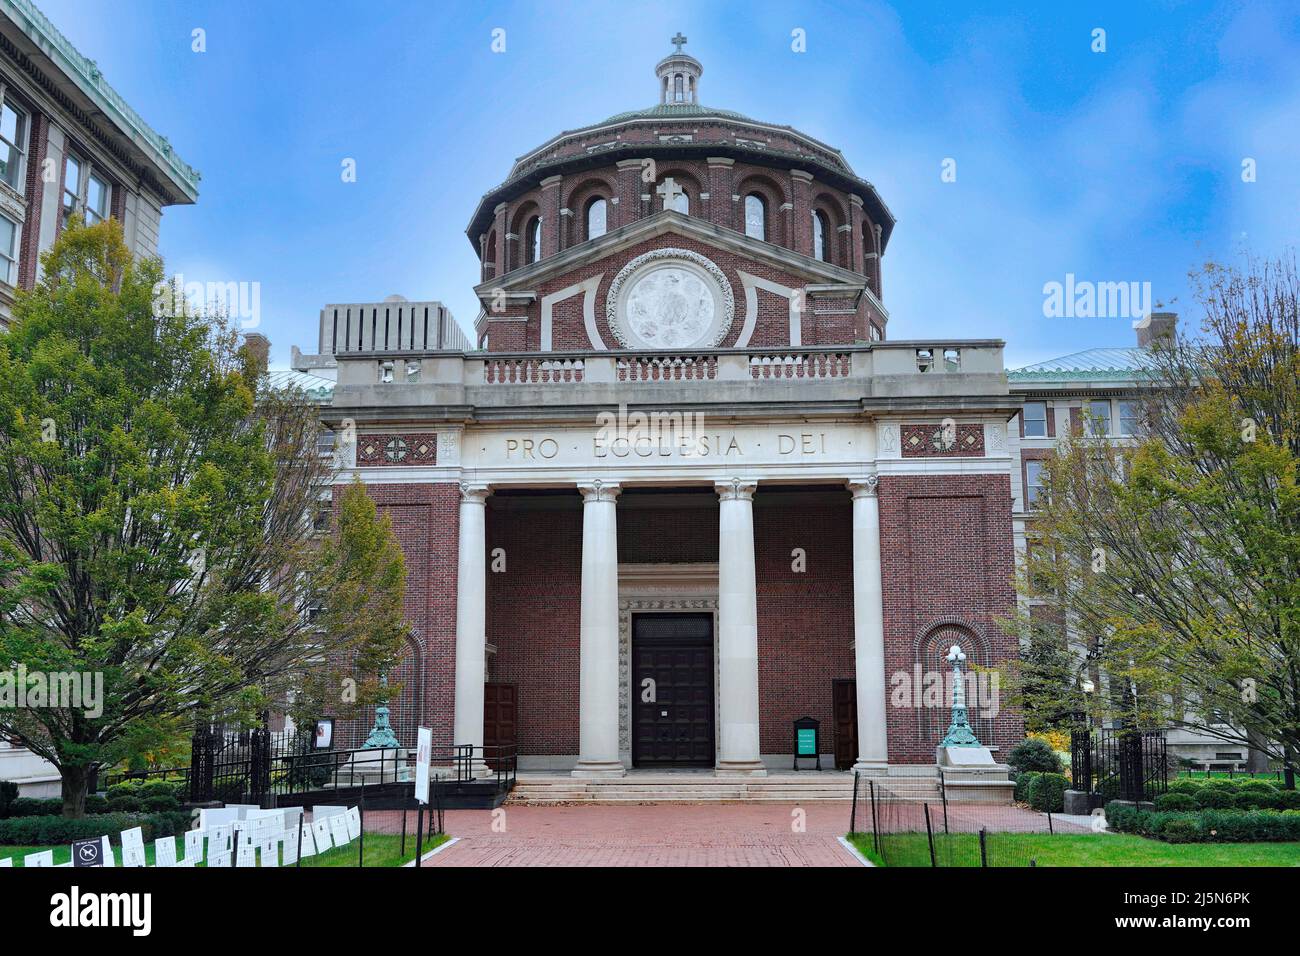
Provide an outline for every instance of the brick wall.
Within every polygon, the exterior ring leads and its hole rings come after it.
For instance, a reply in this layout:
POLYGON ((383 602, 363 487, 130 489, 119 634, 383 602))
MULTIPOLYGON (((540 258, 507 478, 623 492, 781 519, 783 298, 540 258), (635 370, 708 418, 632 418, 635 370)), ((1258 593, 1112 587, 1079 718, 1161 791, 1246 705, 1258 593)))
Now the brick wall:
POLYGON ((502 496, 489 497, 487 517, 487 641, 497 647, 495 657, 489 659, 489 679, 517 684, 519 747, 520 754, 577 754, 579 730, 579 644, 582 522, 582 500, 576 492, 562 496, 540 496, 536 499, 502 496), (492 571, 495 549, 504 549, 505 571, 492 571))
MULTIPOLYGON (((715 263, 729 280, 736 308, 731 326, 720 346, 733 347, 745 322, 745 291, 738 270, 792 288, 803 287, 803 280, 758 262, 683 236, 668 234, 655 237, 623 251, 581 265, 537 285, 537 299, 517 309, 517 314, 527 315, 527 326, 513 322, 490 322, 487 349, 496 352, 535 351, 541 348, 541 298, 601 274, 594 305, 596 327, 605 345, 613 350, 621 347, 611 331, 606 314, 606 303, 610 285, 623 267, 635 257, 654 249, 672 247, 697 252, 715 263)), ((843 314, 846 300, 812 299, 803 317, 802 336, 804 346, 827 344, 850 344, 855 340, 856 316, 851 312, 843 314)), ((756 347, 789 345, 789 299, 758 289, 758 319, 749 345, 756 347)), ((582 316, 583 296, 582 292, 552 304, 552 348, 557 350, 590 348, 582 316)))
MULTIPOLYGON (((996 620, 1013 608, 1010 491, 1006 476, 884 476, 880 494, 887 675, 912 674, 915 664, 942 672, 941 653, 951 642, 961 643, 974 661, 995 667, 1016 655, 1015 641, 1000 631, 996 620)), ((848 492, 759 489, 754 504, 762 752, 788 753, 791 719, 807 714, 822 721, 826 750, 833 746, 832 680, 855 677, 853 652, 852 511, 848 492), (791 567, 794 548, 804 549, 805 572, 791 567)), ((518 684, 520 748, 522 754, 575 754, 578 750, 582 502, 576 493, 490 497, 487 518, 487 634, 497 653, 489 661, 489 679, 518 684), (505 572, 490 569, 497 548, 504 550, 505 572)), ((392 521, 407 557, 409 576, 407 604, 424 670, 420 699, 437 745, 449 745, 453 714, 458 492, 452 484, 372 485, 369 492, 392 521)), ((619 554, 622 563, 717 562, 718 508, 685 495, 681 507, 669 501, 619 506, 619 554)), ((924 718, 913 705, 898 706, 890 682, 889 730, 891 763, 929 763, 947 720, 947 702, 924 718)), ((1023 735, 1019 715, 1006 710, 976 726, 1004 754, 1023 735)))
MULTIPOLYGON (((886 666, 889 693, 889 756, 891 763, 930 763, 946 724, 941 703, 938 714, 921 715, 916 695, 900 697, 897 677, 911 678, 918 662, 924 671, 947 671, 939 656, 941 647, 960 642, 973 662, 995 667, 1017 656, 1016 639, 1001 632, 997 619, 1011 614, 1014 604, 1012 581, 1014 559, 1009 478, 995 475, 930 475, 926 476, 883 476, 879 487, 886 666)), ((1023 736, 1020 715, 1004 708, 987 723, 993 737, 980 742, 1001 748, 1001 758, 1023 736)))
MULTIPOLYGON (((400 697, 407 702, 418 699, 423 712, 422 722, 433 729, 434 747, 451 746, 454 705, 455 658, 455 630, 460 490, 454 483, 372 484, 366 489, 381 513, 389 516, 405 557, 408 576, 404 609, 414 632, 415 646, 398 679, 413 686, 405 686, 400 697), (418 660, 419 672, 410 662, 418 660)), ((368 716, 355 722, 368 726, 355 728, 342 724, 336 730, 341 736, 340 748, 351 737, 369 730, 368 716)), ((398 716, 404 726, 409 721, 404 712, 398 716)), ((336 487, 335 504, 342 489, 336 487)), ((405 707, 400 702, 395 710, 405 707)))
POLYGON ((760 489, 755 497, 754 512, 759 656, 760 743, 762 753, 792 753, 791 720, 807 715, 821 720, 822 752, 830 752, 833 744, 832 680, 856 677, 853 650, 852 504, 847 490, 810 493, 760 489), (792 569, 792 550, 803 549, 807 570, 799 572, 792 569))

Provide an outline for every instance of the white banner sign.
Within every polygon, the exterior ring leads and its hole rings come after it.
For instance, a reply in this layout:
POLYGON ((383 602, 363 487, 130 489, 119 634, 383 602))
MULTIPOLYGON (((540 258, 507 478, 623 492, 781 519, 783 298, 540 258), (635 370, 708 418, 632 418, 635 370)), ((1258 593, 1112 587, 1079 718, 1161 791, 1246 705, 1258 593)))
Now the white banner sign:
POLYGON ((427 804, 429 800, 430 767, 431 759, 431 729, 426 727, 419 727, 417 731, 417 756, 415 790, 415 797, 420 804, 427 804))

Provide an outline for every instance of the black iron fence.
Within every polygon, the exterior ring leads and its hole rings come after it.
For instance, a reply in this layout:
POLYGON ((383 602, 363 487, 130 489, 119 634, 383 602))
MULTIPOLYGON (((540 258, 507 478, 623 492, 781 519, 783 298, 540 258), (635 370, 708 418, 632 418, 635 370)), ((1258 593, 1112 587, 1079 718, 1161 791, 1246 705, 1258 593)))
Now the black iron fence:
POLYGON ((942 785, 938 796, 922 796, 856 774, 849 837, 881 865, 892 867, 1027 867, 1057 863, 1067 855, 1057 851, 1055 837, 1066 834, 1087 834, 1091 829, 1047 813, 983 801, 949 797, 942 785))
MULTIPOLYGON (((312 735, 292 732, 272 733, 264 728, 232 731, 216 725, 199 728, 192 741, 191 767, 184 771, 191 802, 245 803, 266 806, 287 802, 311 793, 369 788, 374 800, 389 800, 395 808, 409 803, 416 772, 414 747, 325 750, 314 749, 312 735)), ((431 756, 431 778, 458 784, 492 783, 497 793, 507 793, 516 783, 517 753, 513 746, 454 745, 435 749, 431 756)), ((177 770, 157 772, 178 774, 177 770)))
POLYGON ((1082 730, 1071 731, 1071 771, 1073 788, 1090 793, 1096 806, 1112 799, 1140 801, 1150 800, 1167 791, 1169 770, 1165 731, 1142 731, 1123 728, 1082 730))

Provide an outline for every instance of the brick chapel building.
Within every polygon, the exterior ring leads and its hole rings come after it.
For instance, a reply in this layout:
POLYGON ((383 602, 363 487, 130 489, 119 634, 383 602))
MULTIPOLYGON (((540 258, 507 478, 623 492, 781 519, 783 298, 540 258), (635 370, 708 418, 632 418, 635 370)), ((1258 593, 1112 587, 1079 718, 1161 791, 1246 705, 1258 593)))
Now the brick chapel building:
MULTIPOLYGON (((1013 558, 1025 524, 1017 416, 1024 400, 1008 386, 1001 340, 891 340, 882 266, 895 221, 884 200, 835 148, 788 127, 701 105, 702 65, 679 46, 656 66, 658 104, 559 135, 523 156, 475 208, 466 232, 481 261, 475 341, 467 341, 439 303, 386 302, 325 307, 318 356, 295 356, 295 367, 336 377, 323 416, 340 437, 341 483, 359 476, 394 522, 409 562, 408 607, 415 634, 393 706, 399 737, 410 743, 416 723, 433 727, 436 745, 516 743, 521 767, 609 775, 641 767, 691 766, 744 775, 791 764, 795 718, 818 718, 824 762, 881 772, 934 766, 951 700, 922 690, 954 643, 978 666, 998 668, 1018 652, 997 622, 1014 610, 1013 558)), ((976 693, 970 716, 981 741, 1002 756, 1024 735, 1018 714, 976 693)))

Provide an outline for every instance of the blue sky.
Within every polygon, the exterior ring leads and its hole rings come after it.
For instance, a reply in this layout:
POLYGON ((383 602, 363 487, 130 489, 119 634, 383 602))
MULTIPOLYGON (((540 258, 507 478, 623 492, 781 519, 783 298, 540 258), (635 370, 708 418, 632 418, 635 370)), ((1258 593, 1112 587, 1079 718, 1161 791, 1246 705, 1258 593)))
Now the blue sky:
POLYGON ((1089 4, 873 3, 446 3, 318 0, 37 0, 44 12, 203 176, 199 203, 166 211, 161 246, 168 268, 189 280, 260 282, 263 332, 273 341, 273 364, 285 364, 291 343, 315 352, 319 307, 328 302, 377 300, 390 293, 445 302, 467 330, 475 316, 476 258, 463 230, 479 197, 504 178, 513 159, 557 133, 658 101, 652 68, 679 29, 704 65, 701 102, 796 127, 841 149, 858 174, 874 184, 899 221, 883 262, 891 338, 1002 337, 1012 366, 1095 346, 1132 344, 1130 319, 1045 319, 1043 285, 1072 275, 1092 281, 1150 281, 1155 299, 1196 320, 1186 272, 1204 260, 1294 249, 1300 229, 1300 14, 1295 4, 1187 2, 1089 4), (505 29, 506 52, 491 52, 492 29, 505 29), (342 182, 341 163, 356 159, 357 182, 342 182), (191 51, 193 29, 206 30, 206 53, 191 51), (1091 52, 1095 28, 1106 30, 1106 52, 1091 52), (956 182, 941 179, 944 159, 956 160, 956 182), (1255 160, 1256 182, 1241 180, 1245 158, 1255 160), (791 50, 795 29, 806 34, 806 53, 791 50))

